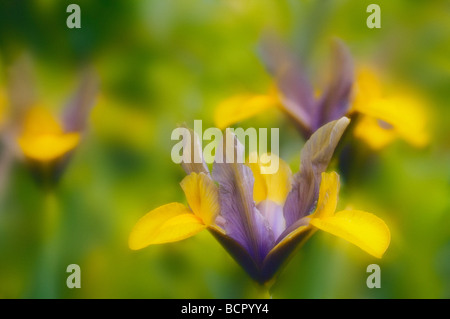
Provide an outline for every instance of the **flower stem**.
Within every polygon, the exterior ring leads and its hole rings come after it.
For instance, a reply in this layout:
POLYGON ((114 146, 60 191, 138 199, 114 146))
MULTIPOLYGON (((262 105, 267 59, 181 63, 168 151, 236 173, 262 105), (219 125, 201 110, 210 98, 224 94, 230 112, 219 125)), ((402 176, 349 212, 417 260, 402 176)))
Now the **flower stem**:
POLYGON ((57 197, 53 188, 47 188, 45 191, 44 196, 42 232, 42 241, 37 263, 36 270, 34 277, 34 281, 31 288, 31 298, 53 299, 58 297, 59 293, 58 284, 58 278, 60 258, 60 227, 61 216, 57 197))

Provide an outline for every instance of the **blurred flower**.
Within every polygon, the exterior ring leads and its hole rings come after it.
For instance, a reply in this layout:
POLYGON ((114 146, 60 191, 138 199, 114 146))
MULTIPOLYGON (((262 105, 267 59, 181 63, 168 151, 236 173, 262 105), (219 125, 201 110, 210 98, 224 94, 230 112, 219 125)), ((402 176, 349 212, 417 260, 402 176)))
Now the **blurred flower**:
POLYGON ((52 115, 49 110, 41 106, 34 106, 28 110, 24 120, 22 133, 18 138, 18 142, 23 153, 28 159, 40 162, 50 162, 61 157, 74 149, 79 143, 81 135, 77 132, 64 132, 63 128, 52 115))
POLYGON ((47 108, 37 105, 27 109, 23 120, 21 133, 17 139, 20 148, 24 155, 43 178, 52 180, 56 180, 60 177, 63 170, 67 165, 69 157, 80 142, 82 133, 84 132, 90 110, 94 104, 98 86, 97 79, 89 70, 84 75, 80 85, 78 89, 65 108, 61 120, 58 121, 47 108))
MULTIPOLYGON (((381 258, 390 243, 390 233, 385 223, 375 215, 355 210, 346 210, 335 213, 339 189, 339 176, 336 172, 329 173, 325 172, 336 146, 349 122, 346 117, 327 124, 316 131, 306 143, 302 151, 300 171, 292 176, 288 165, 280 160, 279 170, 273 174, 262 174, 262 165, 260 161, 246 165, 238 157, 243 153, 243 147, 234 135, 228 131, 216 151, 216 160, 213 165, 212 176, 204 162, 194 164, 184 163, 183 167, 188 175, 181 182, 189 207, 179 203, 171 203, 154 209, 139 220, 130 234, 129 247, 134 250, 143 248, 149 245, 178 241, 189 237, 207 228, 237 262, 244 268, 251 277, 261 284, 270 283, 280 268, 297 247, 306 240, 318 229, 325 231, 345 239, 376 257, 381 258), (234 155, 234 163, 226 163, 226 156, 231 149, 234 155), (232 140, 232 145, 225 143, 232 140)), ((186 158, 194 159, 196 149, 191 142, 191 150, 186 158)), ((196 139, 192 131, 191 138, 196 139)))
POLYGON ((380 82, 374 71, 368 68, 361 68, 358 72, 354 93, 355 95, 352 106, 352 110, 362 114, 361 119, 358 121, 354 131, 355 136, 364 140, 368 145, 374 149, 378 149, 382 148, 397 138, 402 138, 413 146, 422 147, 428 143, 429 139, 426 129, 427 115, 424 109, 424 104, 421 99, 411 92, 405 93, 397 93, 394 95, 388 96, 383 93, 382 87, 380 82))
POLYGON ((332 70, 327 86, 323 89, 322 94, 316 94, 309 81, 305 71, 299 60, 276 38, 271 37, 264 40, 261 47, 262 57, 268 71, 274 79, 276 88, 272 89, 268 94, 245 94, 232 97, 219 104, 215 113, 215 124, 220 128, 224 128, 230 125, 258 114, 274 106, 279 107, 295 122, 303 136, 307 138, 320 127, 329 122, 338 119, 347 114, 350 105, 351 91, 353 84, 353 62, 348 49, 340 40, 333 41, 332 70))
POLYGON ((337 40, 333 43, 332 70, 330 79, 322 94, 315 93, 309 81, 301 64, 281 42, 273 38, 268 38, 263 42, 262 51, 263 60, 269 72, 274 78, 276 87, 269 90, 269 94, 240 94, 227 99, 220 103, 214 112, 215 123, 219 128, 223 128, 261 113, 272 107, 280 107, 296 123, 302 135, 307 138, 321 126, 345 115, 350 115, 356 112, 361 114, 361 118, 357 123, 354 133, 357 137, 363 139, 374 149, 380 149, 396 138, 401 137, 411 144, 418 147, 426 145, 429 139, 425 128, 426 118, 421 100, 412 93, 399 93, 393 96, 385 96, 382 91, 381 85, 374 72, 366 68, 359 69, 356 83, 354 83, 354 66, 349 50, 341 41, 337 40))
POLYGON ((98 80, 93 71, 87 68, 83 71, 81 83, 75 93, 69 100, 60 119, 55 117, 47 106, 37 103, 38 99, 34 94, 35 88, 34 82, 31 78, 31 73, 32 64, 29 56, 24 55, 10 68, 10 112, 5 126, 4 141, 9 153, 14 153, 20 157, 24 156, 31 165, 33 171, 40 178, 52 180, 60 176, 62 170, 67 163, 68 157, 71 153, 80 143, 81 135, 84 131, 90 110, 94 104, 98 87, 98 80))

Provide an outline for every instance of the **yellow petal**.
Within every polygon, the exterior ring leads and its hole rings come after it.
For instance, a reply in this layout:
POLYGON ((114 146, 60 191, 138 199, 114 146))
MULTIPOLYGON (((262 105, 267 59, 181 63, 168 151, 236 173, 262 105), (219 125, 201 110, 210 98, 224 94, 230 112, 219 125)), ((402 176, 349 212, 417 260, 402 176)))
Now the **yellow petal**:
POLYGON ((255 154, 250 154, 250 159, 256 159, 256 162, 248 164, 252 171, 254 178, 255 178, 253 194, 254 201, 257 203, 267 199, 281 205, 283 204, 291 188, 292 173, 288 164, 274 154, 263 154, 262 157, 263 161, 255 154), (275 165, 278 161, 278 168, 274 173, 264 174, 265 172, 264 168, 268 168, 272 165, 275 165))
POLYGON ((200 219, 191 212, 186 206, 179 203, 171 203, 159 207, 146 214, 137 222, 132 231, 129 238, 129 245, 130 249, 135 250, 141 249, 152 244, 159 244, 177 241, 185 239, 194 235, 206 227, 200 219))
POLYGON ((22 135, 26 136, 30 135, 53 134, 62 134, 63 130, 61 126, 57 121, 50 111, 46 108, 41 106, 34 106, 28 110, 26 114, 24 119, 22 135))
POLYGON ((368 116, 363 116, 357 123, 354 129, 354 136, 362 140, 370 147, 375 150, 379 150, 386 146, 398 137, 400 136, 394 128, 385 128, 381 127, 379 122, 376 118, 368 116))
POLYGON ((426 128, 428 115, 425 111, 425 103, 421 97, 414 93, 405 90, 392 96, 384 97, 381 91, 381 86, 375 73, 367 69, 363 69, 358 75, 355 87, 355 96, 352 106, 352 110, 385 122, 393 127, 393 132, 384 132, 382 127, 377 128, 373 125, 368 129, 372 132, 363 132, 362 126, 358 135, 368 141, 369 145, 376 149, 382 147, 392 140, 395 135, 398 135, 414 146, 419 147, 425 146, 429 141, 428 133, 426 128))
POLYGON ((217 187, 211 179, 210 177, 203 173, 198 174, 196 173, 192 173, 185 177, 180 184, 184 192, 189 205, 193 212, 198 217, 207 225, 213 225, 216 217, 220 210, 217 187))
POLYGON ((425 112, 423 105, 420 101, 405 95, 397 95, 389 98, 374 100, 368 103, 363 113, 373 117, 384 121, 393 126, 394 130, 403 138, 412 145, 419 147, 425 146, 428 142, 429 139, 426 131, 427 115, 425 112))
POLYGON ((337 213, 333 216, 321 218, 313 218, 310 220, 310 224, 322 230, 349 241, 368 253, 380 259, 390 244, 390 233, 389 229, 383 220, 372 214, 363 211, 353 210, 344 210, 337 213))
POLYGON ((259 95, 243 94, 241 95, 234 96, 225 100, 218 105, 215 111, 214 117, 215 125, 220 129, 224 129, 235 123, 252 117, 278 104, 278 99, 275 94, 259 95))
POLYGON ((381 85, 379 78, 373 70, 367 67, 361 67, 357 73, 354 89, 354 99, 352 104, 352 108, 354 111, 363 112, 367 104, 371 101, 375 99, 381 98, 382 94, 381 85))
POLYGON ((18 139, 19 144, 25 156, 31 159, 44 162, 53 160, 61 156, 74 149, 78 145, 80 138, 80 133, 68 133, 66 134, 54 134, 32 135, 24 135, 18 139))
POLYGON ((339 176, 336 172, 327 173, 323 172, 321 176, 321 180, 319 192, 319 196, 315 212, 311 216, 311 218, 324 218, 328 217, 333 216, 336 209, 338 198, 339 191, 340 187, 339 176))
POLYGON ((256 203, 257 204, 262 201, 267 199, 267 194, 268 192, 266 179, 263 174, 260 173, 260 165, 257 163, 248 163, 248 166, 251 168, 254 178, 253 194, 253 198, 256 203))

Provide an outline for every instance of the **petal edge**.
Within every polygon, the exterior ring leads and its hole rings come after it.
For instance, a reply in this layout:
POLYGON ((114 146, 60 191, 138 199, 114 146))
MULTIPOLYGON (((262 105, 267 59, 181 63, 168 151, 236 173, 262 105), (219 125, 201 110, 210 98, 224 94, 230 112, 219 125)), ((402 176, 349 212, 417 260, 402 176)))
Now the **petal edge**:
POLYGON ((133 228, 129 238, 129 247, 133 250, 138 250, 153 244, 159 244, 177 241, 187 238, 194 235, 206 227, 200 219, 192 213, 193 212, 184 205, 176 202, 161 206, 151 211, 142 217, 133 228))
POLYGON ((330 217, 320 218, 313 218, 310 220, 310 224, 324 231, 346 240, 359 247, 374 257, 381 258, 388 247, 390 243, 390 232, 388 227, 383 220, 373 214, 357 210, 343 210, 330 217))

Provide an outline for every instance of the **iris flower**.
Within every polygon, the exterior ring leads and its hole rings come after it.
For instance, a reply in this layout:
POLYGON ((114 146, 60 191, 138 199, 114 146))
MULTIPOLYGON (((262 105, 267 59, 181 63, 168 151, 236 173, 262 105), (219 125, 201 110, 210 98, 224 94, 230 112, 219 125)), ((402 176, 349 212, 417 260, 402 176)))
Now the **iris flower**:
POLYGON ((27 108, 21 124, 21 129, 17 141, 24 156, 31 162, 41 164, 51 164, 63 158, 74 150, 79 144, 81 135, 84 130, 89 112, 94 103, 97 89, 97 80, 92 74, 86 72, 79 88, 67 105, 61 119, 56 118, 47 107, 37 104, 27 108))
POLYGON ((349 50, 340 40, 333 41, 332 70, 328 83, 322 90, 322 94, 316 94, 307 76, 303 66, 283 44, 275 38, 268 38, 262 42, 261 51, 263 61, 269 73, 274 78, 275 86, 268 94, 244 94, 233 96, 219 104, 214 115, 216 127, 223 128, 263 112, 272 107, 279 107, 292 119, 306 139, 320 127, 329 122, 338 119, 347 114, 350 106, 351 93, 354 80, 353 62, 349 50))
MULTIPOLYGON (((336 172, 325 172, 335 148, 349 122, 347 117, 326 124, 316 131, 306 143, 301 154, 300 171, 293 176, 288 165, 280 159, 278 172, 271 174, 262 174, 263 165, 260 160, 256 163, 245 164, 239 157, 243 152, 243 147, 235 136, 228 130, 217 150, 211 174, 205 163, 194 163, 195 150, 192 146, 186 158, 192 160, 181 163, 188 175, 182 180, 181 187, 185 193, 188 206, 175 202, 161 206, 144 215, 133 228, 129 238, 129 247, 133 250, 141 249, 150 245, 174 242, 190 237, 206 228, 257 283, 270 285, 281 267, 299 246, 319 229, 347 240, 377 258, 381 258, 390 243, 390 232, 385 223, 373 214, 357 210, 345 210, 336 212, 339 188, 339 177, 336 172), (225 155, 231 150, 234 155, 234 163, 226 162, 225 155)), ((198 144, 196 135, 191 131, 191 139, 198 144)))
POLYGON ((262 57, 268 71, 274 79, 275 87, 266 94, 240 94, 227 99, 220 103, 216 109, 214 117, 216 126, 223 128, 261 113, 273 107, 281 108, 296 124, 303 136, 307 138, 320 127, 325 124, 346 115, 360 114, 354 133, 357 137, 364 140, 375 149, 379 149, 386 145, 397 137, 401 137, 413 145, 418 147, 426 145, 428 140, 425 128, 426 121, 421 101, 410 94, 396 94, 388 97, 382 90, 380 82, 373 72, 366 68, 358 69, 357 76, 355 81, 353 60, 348 49, 340 40, 333 41, 332 69, 330 78, 322 93, 317 96, 306 75, 303 66, 281 42, 271 37, 262 43, 262 57))
POLYGON ((31 75, 32 63, 28 56, 23 56, 10 68, 9 91, 9 109, 8 116, 5 122, 3 143, 5 143, 6 149, 3 156, 10 158, 9 153, 21 158, 25 158, 38 179, 50 185, 59 178, 75 148, 79 145, 81 137, 85 129, 90 110, 94 104, 98 87, 98 81, 94 71, 88 68, 83 71, 80 85, 66 104, 60 117, 55 117, 48 106, 40 101, 34 94, 35 88, 31 75))
POLYGON ((20 147, 24 154, 28 159, 40 162, 49 162, 59 158, 71 151, 78 145, 80 138, 80 133, 76 132, 65 132, 61 124, 55 118, 47 108, 40 106, 34 106, 27 112, 24 123, 23 130, 18 139, 20 147))

